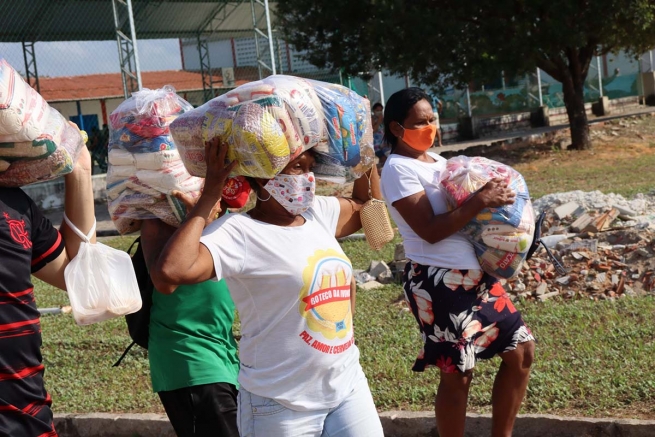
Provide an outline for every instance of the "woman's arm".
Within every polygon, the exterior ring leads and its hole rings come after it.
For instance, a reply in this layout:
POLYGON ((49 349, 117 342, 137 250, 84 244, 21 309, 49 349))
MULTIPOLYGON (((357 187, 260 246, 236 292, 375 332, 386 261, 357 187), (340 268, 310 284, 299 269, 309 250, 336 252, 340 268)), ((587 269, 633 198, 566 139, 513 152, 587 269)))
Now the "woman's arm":
POLYGON ((360 211, 364 203, 372 197, 376 199, 382 199, 379 175, 375 166, 354 182, 352 198, 339 198, 340 206, 340 212, 336 234, 337 238, 348 236, 360 230, 362 226, 360 216, 360 211), (370 191, 371 195, 369 195, 369 179, 370 181, 370 191))
POLYGON ((215 277, 214 261, 210 252, 200 241, 204 228, 218 213, 224 183, 232 170, 236 162, 224 165, 227 152, 227 145, 220 144, 217 138, 206 144, 207 175, 203 191, 198 201, 178 230, 174 233, 166 244, 150 272, 153 283, 160 292, 167 294, 173 293, 177 285, 200 283, 215 277))
MULTIPOLYGON (((158 219, 152 219, 150 220, 144 220, 141 229, 140 238, 147 267, 149 272, 153 269, 170 237, 175 233, 175 228, 158 219)), ((192 210, 196 203, 197 199, 187 194, 179 192, 172 193, 185 204, 188 214, 192 210)), ((175 290, 178 284, 165 284, 159 281, 158 283, 157 290, 163 290, 162 293, 169 294, 175 290)), ((221 216, 227 211, 227 206, 221 201, 221 210, 218 215, 221 216)))
POLYGON ((497 207, 513 203, 515 195, 503 180, 492 180, 460 207, 443 214, 435 214, 424 190, 420 192, 394 202, 393 206, 416 234, 427 242, 433 244, 446 238, 460 230, 481 211, 486 208, 497 207))

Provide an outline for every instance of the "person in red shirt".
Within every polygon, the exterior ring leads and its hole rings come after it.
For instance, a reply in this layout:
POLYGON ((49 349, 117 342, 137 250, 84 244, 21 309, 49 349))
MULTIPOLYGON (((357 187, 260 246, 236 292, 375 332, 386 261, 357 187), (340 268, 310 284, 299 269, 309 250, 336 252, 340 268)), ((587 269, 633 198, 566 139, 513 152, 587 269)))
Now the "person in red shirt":
MULTIPOLYGON (((59 232, 32 201, 20 188, 0 188, 0 436, 23 437, 56 437, 50 405, 52 401, 45 389, 43 380, 44 368, 40 349, 41 343, 40 319, 35 300, 31 275, 65 291, 64 269, 77 254, 82 240, 63 222, 59 232)), ((95 223, 94 202, 91 175, 91 158, 87 149, 83 148, 82 153, 72 172, 65 176, 65 214, 80 231, 88 233, 95 223)), ((95 243, 95 234, 91 241, 95 243)))

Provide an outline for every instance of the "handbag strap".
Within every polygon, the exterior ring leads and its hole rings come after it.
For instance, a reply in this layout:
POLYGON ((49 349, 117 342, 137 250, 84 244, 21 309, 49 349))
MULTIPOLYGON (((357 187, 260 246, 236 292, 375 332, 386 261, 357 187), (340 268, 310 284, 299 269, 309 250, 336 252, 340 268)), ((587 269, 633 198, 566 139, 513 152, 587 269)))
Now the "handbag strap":
POLYGON ((65 222, 76 235, 83 241, 87 243, 91 243, 90 242, 91 237, 95 234, 97 222, 94 217, 94 222, 88 235, 83 234, 69 219, 64 212, 63 218, 65 222))
POLYGON ((369 200, 374 200, 373 195, 372 197, 371 183, 370 172, 374 170, 374 168, 372 168, 369 172, 365 172, 364 175, 367 178, 368 182, 368 194, 369 200))

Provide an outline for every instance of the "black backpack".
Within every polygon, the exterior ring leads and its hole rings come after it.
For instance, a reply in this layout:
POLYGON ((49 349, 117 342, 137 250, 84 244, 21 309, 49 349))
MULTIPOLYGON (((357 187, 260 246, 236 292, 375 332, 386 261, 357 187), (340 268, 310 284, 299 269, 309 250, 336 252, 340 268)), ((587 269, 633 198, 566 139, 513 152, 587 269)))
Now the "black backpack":
POLYGON ((126 348, 120 359, 112 366, 115 367, 119 365, 130 350, 135 344, 147 350, 149 337, 150 312, 152 304, 152 297, 154 289, 147 267, 139 237, 135 240, 127 251, 128 255, 136 245, 136 249, 131 258, 142 300, 142 306, 140 310, 134 313, 125 316, 129 334, 133 342, 126 348))

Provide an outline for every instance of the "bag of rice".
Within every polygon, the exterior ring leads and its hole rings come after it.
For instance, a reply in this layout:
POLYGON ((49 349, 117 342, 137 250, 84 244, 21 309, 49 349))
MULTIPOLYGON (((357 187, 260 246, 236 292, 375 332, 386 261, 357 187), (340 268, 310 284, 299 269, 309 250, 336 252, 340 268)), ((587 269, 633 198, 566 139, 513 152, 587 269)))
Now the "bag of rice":
POLYGON ((0 143, 0 160, 10 163, 4 170, 0 169, 0 186, 13 187, 19 187, 37 182, 51 180, 71 172, 80 152, 85 145, 83 134, 74 124, 69 122, 57 111, 53 109, 49 112, 47 124, 44 129, 34 141, 23 143, 0 143))
POLYGON ((123 102, 110 116, 111 128, 108 159, 107 189, 110 213, 115 224, 121 234, 139 230, 142 220, 158 218, 173 226, 179 226, 183 217, 179 212, 178 205, 170 200, 172 191, 193 192, 198 193, 204 180, 190 175, 184 166, 170 134, 169 126, 178 115, 190 110, 192 106, 175 94, 174 89, 168 86, 157 90, 144 90, 134 93, 132 97, 123 102))
POLYGON ((46 102, 11 66, 5 59, 0 58, 0 143, 28 142, 37 138, 44 129, 49 117, 50 106, 46 102))
POLYGON ((275 176, 293 159, 308 149, 314 149, 320 157, 316 159, 320 164, 315 172, 318 177, 328 177, 336 181, 344 181, 360 175, 373 166, 374 156, 369 102, 348 89, 341 86, 284 75, 277 75, 243 85, 230 92, 178 117, 171 125, 171 133, 180 152, 180 156, 190 174, 201 177, 205 176, 204 142, 219 136, 228 146, 228 160, 237 162, 233 175, 267 178, 275 176))

